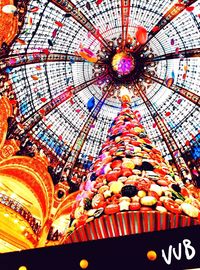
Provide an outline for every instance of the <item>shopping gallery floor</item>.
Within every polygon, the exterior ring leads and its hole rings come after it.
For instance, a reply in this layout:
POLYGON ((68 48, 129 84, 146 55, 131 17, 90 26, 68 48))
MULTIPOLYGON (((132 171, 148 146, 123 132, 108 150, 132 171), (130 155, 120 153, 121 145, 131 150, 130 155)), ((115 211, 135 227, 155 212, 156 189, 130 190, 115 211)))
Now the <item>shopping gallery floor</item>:
POLYGON ((98 269, 200 269, 200 115, 200 0, 49 0, 1 0, 0 5, 0 268, 5 270, 98 269))

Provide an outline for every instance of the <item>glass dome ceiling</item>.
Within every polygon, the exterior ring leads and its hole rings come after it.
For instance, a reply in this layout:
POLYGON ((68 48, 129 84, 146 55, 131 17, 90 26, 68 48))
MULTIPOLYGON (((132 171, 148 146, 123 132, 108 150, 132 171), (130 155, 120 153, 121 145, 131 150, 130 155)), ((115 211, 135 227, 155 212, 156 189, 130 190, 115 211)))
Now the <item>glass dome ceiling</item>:
POLYGON ((81 161, 97 157, 102 144, 106 138, 107 132, 114 118, 120 110, 120 103, 117 98, 118 88, 122 85, 127 86, 133 94, 132 107, 140 111, 142 117, 141 121, 148 133, 153 143, 161 150, 164 157, 170 160, 171 156, 169 146, 166 141, 167 136, 171 136, 171 140, 176 142, 177 149, 183 152, 187 149, 186 141, 190 140, 199 133, 200 128, 199 124, 200 54, 200 1, 186 1, 132 0, 116 1, 103 0, 98 6, 96 1, 75 0, 71 1, 58 0, 44 1, 31 0, 28 5, 23 28, 13 44, 7 61, 11 64, 13 58, 18 59, 9 74, 19 106, 18 126, 11 132, 23 138, 30 136, 53 153, 64 167, 67 161, 71 162, 73 154, 73 147, 83 136, 85 141, 78 157, 81 161), (132 83, 124 81, 116 85, 112 77, 107 71, 107 64, 102 60, 111 49, 119 44, 119 38, 123 39, 123 33, 128 37, 126 30, 132 39, 135 55, 143 58, 143 69, 132 83), (148 35, 147 42, 143 45, 134 44, 134 38, 138 25, 146 28, 148 35), (81 47, 87 48, 100 58, 97 64, 86 61, 77 54, 81 47), (94 97, 96 106, 108 90, 114 95, 108 95, 100 105, 101 109, 96 115, 87 109, 87 101, 94 97), (156 117, 162 120, 166 129, 162 132, 156 123, 156 117), (73 86, 73 97, 69 99, 70 86, 73 86), (167 82, 172 76, 175 81, 170 86, 167 82), (111 40, 113 45, 108 44, 111 40))

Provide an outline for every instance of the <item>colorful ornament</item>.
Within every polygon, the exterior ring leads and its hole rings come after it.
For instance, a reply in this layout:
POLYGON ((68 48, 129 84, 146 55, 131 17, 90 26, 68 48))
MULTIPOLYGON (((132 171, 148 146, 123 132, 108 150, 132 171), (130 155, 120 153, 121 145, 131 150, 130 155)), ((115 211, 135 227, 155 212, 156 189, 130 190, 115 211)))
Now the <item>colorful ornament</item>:
POLYGON ((137 27, 136 36, 135 35, 137 42, 138 42, 142 45, 146 43, 148 38, 147 30, 143 27, 141 26, 139 26, 137 27))
POLYGON ((112 60, 112 64, 113 70, 117 72, 120 75, 126 75, 130 73, 134 68, 135 66, 134 62, 134 58, 130 55, 124 52, 119 53, 115 54, 112 60))
POLYGON ((194 10, 194 6, 188 6, 187 8, 186 6, 186 11, 191 12, 194 10))
POLYGON ((55 21, 55 24, 59 27, 63 27, 64 24, 58 21, 55 21))
POLYGON ((174 78, 170 78, 166 79, 166 85, 167 87, 171 87, 172 86, 174 82, 174 78))
POLYGON ((98 59, 96 55, 90 50, 86 48, 82 47, 82 46, 81 44, 80 49, 78 53, 81 57, 89 62, 95 63, 95 61, 96 63, 98 59))
POLYGON ((30 12, 34 13, 38 11, 39 9, 39 7, 34 7, 30 9, 30 12))
POLYGON ((99 5, 104 1, 102 0, 97 0, 96 4, 99 5))
POLYGON ((90 113, 93 108, 94 108, 95 104, 95 100, 93 96, 92 98, 88 100, 87 104, 87 108, 90 113))

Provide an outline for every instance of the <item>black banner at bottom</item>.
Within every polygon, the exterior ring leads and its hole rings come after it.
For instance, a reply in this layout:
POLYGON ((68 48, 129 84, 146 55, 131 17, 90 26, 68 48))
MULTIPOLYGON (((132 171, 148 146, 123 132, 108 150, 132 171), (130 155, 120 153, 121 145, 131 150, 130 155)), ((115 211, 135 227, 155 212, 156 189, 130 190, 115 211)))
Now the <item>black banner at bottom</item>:
POLYGON ((5 270, 38 270, 42 269, 49 270, 79 270, 83 269, 94 270, 103 269, 114 270, 132 270, 136 269, 155 270, 172 269, 176 270, 181 269, 200 269, 200 226, 193 226, 193 227, 173 229, 171 230, 148 233, 94 241, 42 248, 2 254, 0 256, 0 269, 5 270))

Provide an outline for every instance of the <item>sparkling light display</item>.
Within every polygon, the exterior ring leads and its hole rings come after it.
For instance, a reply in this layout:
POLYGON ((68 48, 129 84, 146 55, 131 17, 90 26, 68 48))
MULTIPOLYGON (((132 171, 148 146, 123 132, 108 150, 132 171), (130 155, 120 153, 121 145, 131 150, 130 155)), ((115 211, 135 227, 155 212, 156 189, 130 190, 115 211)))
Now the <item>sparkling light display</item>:
POLYGON ((124 52, 120 52, 120 53, 115 54, 112 60, 112 64, 113 70, 117 72, 120 75, 126 75, 130 74, 133 70, 135 66, 134 62, 134 58, 130 55, 124 52))

